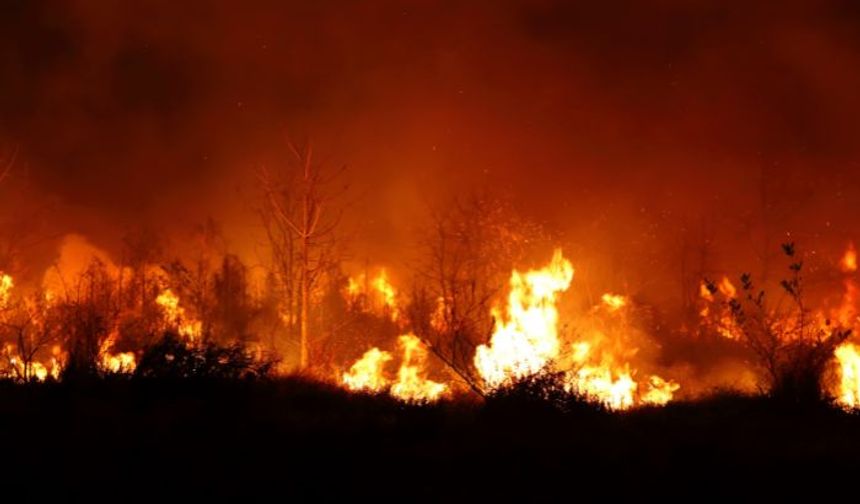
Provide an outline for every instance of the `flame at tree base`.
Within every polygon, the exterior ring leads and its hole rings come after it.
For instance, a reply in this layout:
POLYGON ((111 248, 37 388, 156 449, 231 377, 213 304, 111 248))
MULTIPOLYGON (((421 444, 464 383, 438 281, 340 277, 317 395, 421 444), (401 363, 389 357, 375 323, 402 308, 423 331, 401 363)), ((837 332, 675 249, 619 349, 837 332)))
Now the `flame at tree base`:
MULTIPOLYGON (((563 257, 561 250, 556 250, 549 265, 541 269, 525 272, 513 271, 506 310, 493 310, 497 325, 489 343, 476 348, 474 364, 488 389, 492 390, 554 367, 561 361, 568 360, 569 364, 561 367, 569 390, 616 410, 627 409, 639 404, 663 405, 670 401, 680 385, 656 375, 650 376, 646 383, 647 391, 637 394, 640 388, 628 363, 622 363, 606 348, 599 355, 594 353, 594 344, 588 341, 581 341, 571 344, 569 356, 563 355, 563 346, 558 333, 559 314, 556 305, 558 296, 569 288, 574 276, 574 270, 570 262, 563 257)), ((628 301, 624 296, 607 293, 601 297, 606 314, 617 317, 627 307, 628 301)))
POLYGON ((860 408, 860 346, 847 342, 837 347, 834 353, 839 367, 840 377, 836 398, 838 404, 847 409, 855 409, 860 408))
POLYGON ((435 402, 448 392, 448 386, 428 379, 424 376, 427 357, 427 351, 420 339, 410 333, 398 337, 398 345, 402 354, 402 361, 395 380, 391 380, 386 377, 384 371, 385 364, 393 359, 391 354, 374 347, 366 352, 362 357, 351 366, 350 370, 342 375, 342 382, 349 390, 358 391, 380 392, 388 390, 391 395, 406 402, 416 402, 420 403, 435 402))

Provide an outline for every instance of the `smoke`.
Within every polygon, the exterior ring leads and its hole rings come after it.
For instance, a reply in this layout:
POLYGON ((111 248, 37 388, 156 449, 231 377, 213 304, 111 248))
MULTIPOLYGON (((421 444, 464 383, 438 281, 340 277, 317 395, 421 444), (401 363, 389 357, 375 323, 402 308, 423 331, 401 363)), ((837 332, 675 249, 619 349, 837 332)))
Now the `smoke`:
POLYGON ((254 194, 254 169, 286 160, 285 138, 312 138, 320 155, 333 165, 347 164, 354 201, 355 256, 396 264, 426 208, 475 187, 508 193, 523 213, 553 229, 609 289, 666 298, 675 298, 673 264, 665 260, 684 240, 716 243, 708 269, 731 269, 760 257, 759 251, 789 235, 835 251, 857 229, 849 209, 860 194, 856 180, 860 74, 860 12, 852 2, 783 2, 778 6, 701 2, 491 2, 270 2, 152 1, 113 5, 89 2, 49 3, 12 0, 0 8, 0 139, 21 149, 15 177, 26 182, 32 202, 53 201, 48 236, 81 233, 98 246, 114 253, 124 230, 142 225, 158 229, 178 242, 209 216, 222 224, 230 249, 252 259, 259 254, 254 194), (762 205, 762 185, 770 186, 772 200, 762 205))

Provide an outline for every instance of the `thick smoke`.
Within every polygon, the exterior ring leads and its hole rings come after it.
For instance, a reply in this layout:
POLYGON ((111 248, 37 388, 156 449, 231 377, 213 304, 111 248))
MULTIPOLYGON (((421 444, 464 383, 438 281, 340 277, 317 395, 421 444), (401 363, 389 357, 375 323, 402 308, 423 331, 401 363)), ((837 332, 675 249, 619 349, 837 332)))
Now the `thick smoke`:
POLYGON ((426 208, 477 187, 510 195, 522 213, 554 230, 582 272, 610 289, 677 303, 677 251, 707 243, 711 250, 706 270, 756 268, 763 251, 789 236, 822 253, 840 249, 856 230, 852 208, 860 192, 855 180, 860 82, 860 13, 852 2, 782 2, 778 7, 717 2, 469 2, 250 2, 221 2, 51 3, 12 0, 0 6, 0 135, 6 150, 18 147, 15 181, 27 196, 3 197, 21 213, 44 212, 42 234, 50 240, 74 231, 115 254, 125 230, 138 227, 156 228, 181 245, 196 225, 211 217, 224 227, 228 247, 252 262, 261 253, 254 199, 254 170, 286 159, 285 138, 312 138, 320 155, 333 165, 348 164, 354 201, 355 256, 397 266, 426 208))

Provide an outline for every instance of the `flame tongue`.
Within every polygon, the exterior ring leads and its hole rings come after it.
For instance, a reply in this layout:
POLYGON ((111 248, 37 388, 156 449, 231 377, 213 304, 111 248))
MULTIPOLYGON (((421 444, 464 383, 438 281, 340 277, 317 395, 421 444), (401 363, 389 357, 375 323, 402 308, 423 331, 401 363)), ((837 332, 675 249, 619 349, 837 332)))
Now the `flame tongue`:
MULTIPOLYGON (((489 344, 477 346, 474 362, 475 366, 487 387, 491 390, 559 364, 566 358, 568 366, 564 367, 568 389, 614 409, 626 409, 638 404, 664 404, 672 399, 673 393, 681 387, 654 374, 647 381, 644 393, 636 394, 640 388, 629 365, 619 356, 630 356, 636 353, 635 347, 615 353, 615 345, 608 345, 604 334, 594 330, 589 341, 577 341, 570 346, 570 354, 561 355, 562 347, 558 332, 558 312, 556 305, 558 295, 567 290, 573 279, 574 270, 570 262, 563 257, 560 250, 556 250, 550 263, 545 268, 524 273, 513 271, 506 313, 495 310, 496 327, 489 344)), ((608 293, 601 297, 602 304, 593 312, 593 316, 619 317, 623 319, 630 300, 620 295, 608 293)))
POLYGON ((352 365, 349 371, 343 374, 342 379, 347 388, 351 390, 358 391, 363 390, 367 391, 378 392, 382 390, 387 386, 388 382, 383 373, 384 364, 392 359, 391 354, 376 348, 371 348, 357 361, 352 365))
POLYGON ((558 313, 555 303, 557 294, 566 290, 573 279, 574 270, 570 262, 562 256, 561 250, 556 250, 550 264, 545 268, 524 273, 513 271, 510 283, 511 290, 508 299, 508 308, 506 316, 495 310, 496 328, 488 345, 477 346, 474 362, 476 368, 488 387, 493 388, 540 371, 559 354, 559 342, 557 328, 558 313))
POLYGON ((838 403, 847 409, 851 409, 860 407, 860 346, 847 342, 837 347, 835 351, 835 356, 839 365, 840 375, 840 380, 838 392, 836 399, 838 403))
POLYGON ((438 400, 448 389, 447 385, 429 380, 422 375, 427 359, 427 351, 419 338, 410 334, 398 337, 398 343, 403 354, 403 361, 398 372, 398 380, 391 388, 391 394, 400 399, 411 402, 429 402, 438 400))
POLYGON ((388 388, 391 395, 406 402, 432 402, 439 399, 449 391, 447 385, 430 380, 425 377, 427 351, 420 339, 410 333, 398 337, 398 345, 402 354, 402 358, 396 381, 389 380, 384 373, 385 364, 393 359, 390 353, 373 347, 351 366, 350 370, 342 375, 342 381, 349 390, 360 391, 381 392, 388 388))

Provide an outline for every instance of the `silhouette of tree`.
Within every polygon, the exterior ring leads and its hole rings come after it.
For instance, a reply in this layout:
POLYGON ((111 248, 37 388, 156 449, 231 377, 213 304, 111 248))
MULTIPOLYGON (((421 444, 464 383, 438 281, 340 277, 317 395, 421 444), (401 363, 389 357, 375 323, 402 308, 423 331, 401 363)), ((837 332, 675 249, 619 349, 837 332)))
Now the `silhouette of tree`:
POLYGON ((290 160, 276 170, 264 168, 258 172, 258 180, 264 196, 260 214, 270 245, 274 269, 282 288, 283 300, 283 317, 291 334, 297 324, 299 329, 299 368, 306 369, 309 364, 309 340, 311 299, 322 278, 339 259, 339 241, 337 233, 342 217, 342 198, 346 188, 342 179, 344 168, 333 171, 314 161, 311 145, 300 148, 289 142, 290 160))
POLYGON ((447 366, 474 391, 481 392, 481 385, 472 361, 475 347, 488 341, 494 326, 490 311, 492 304, 507 285, 513 266, 525 256, 531 244, 542 240, 545 236, 541 227, 519 217, 506 202, 490 195, 475 193, 464 199, 454 200, 449 206, 432 212, 430 225, 422 233, 422 255, 416 269, 417 284, 413 291, 408 313, 414 331, 447 366))

